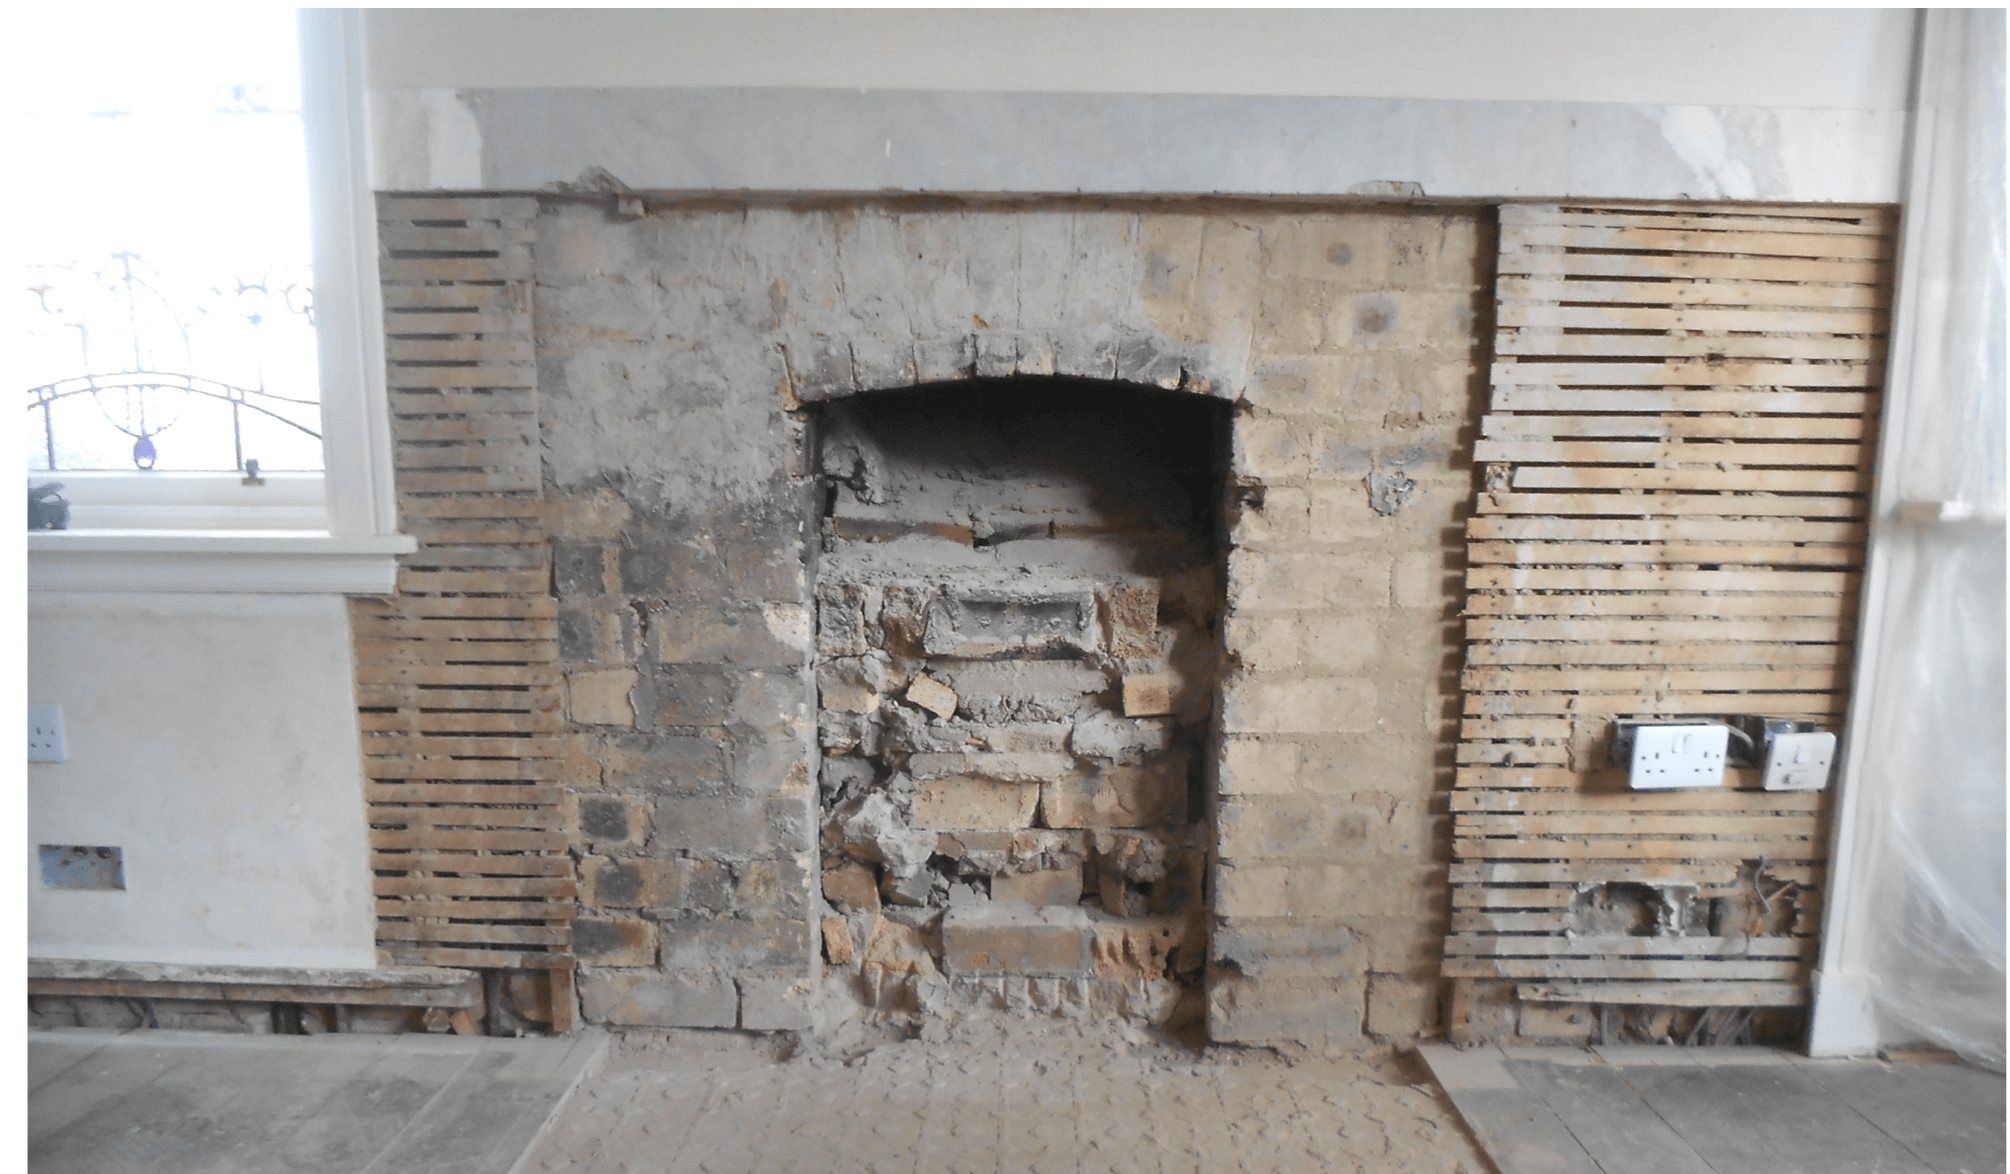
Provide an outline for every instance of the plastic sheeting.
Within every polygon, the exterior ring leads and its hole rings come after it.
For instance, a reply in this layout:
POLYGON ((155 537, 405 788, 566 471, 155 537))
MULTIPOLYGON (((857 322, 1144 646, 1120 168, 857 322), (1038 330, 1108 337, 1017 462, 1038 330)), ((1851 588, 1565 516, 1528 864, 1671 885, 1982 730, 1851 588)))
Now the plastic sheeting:
POLYGON ((1880 1045, 1924 1039, 2000 1071, 2005 1053, 2005 831, 2004 220, 2005 214, 2004 11, 1931 11, 1925 21, 1888 411, 1867 591, 1864 661, 1846 781, 1853 833, 1836 861, 1848 956, 1840 960, 1876 1012, 1880 1045))

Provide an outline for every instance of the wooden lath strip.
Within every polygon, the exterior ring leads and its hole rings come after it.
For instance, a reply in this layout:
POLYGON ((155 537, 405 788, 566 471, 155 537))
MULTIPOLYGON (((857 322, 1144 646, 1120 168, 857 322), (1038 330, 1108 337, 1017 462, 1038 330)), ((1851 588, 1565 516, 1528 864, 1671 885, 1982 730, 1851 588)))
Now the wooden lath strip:
MULTIPOLYGON (((352 605, 379 943, 397 959, 447 965, 565 970, 571 966, 569 930, 575 891, 563 794, 556 785, 561 724, 556 620, 542 510, 530 280, 537 205, 531 198, 381 199, 381 268, 389 329, 386 351, 399 511, 421 547, 401 560, 396 596, 352 605)), ((571 1023, 570 983, 554 981, 554 1027, 571 1023)))
POLYGON ((1826 848, 1828 795, 1767 795, 1752 769, 1731 770, 1720 791, 1636 795, 1606 762, 1605 726, 1613 719, 1673 720, 1743 714, 1816 718, 1833 729, 1847 706, 1868 482, 1888 315, 1894 217, 1890 209, 1569 204, 1502 208, 1491 404, 1473 453, 1486 481, 1468 525, 1465 696, 1452 797, 1454 914, 1444 973, 1456 981, 1583 980, 1521 986, 1531 997, 1638 1002, 1643 991, 1695 1006, 1799 1003, 1826 848), (1793 882, 1790 936, 1599 938, 1575 920, 1579 892, 1621 882, 1738 899, 1761 866, 1769 884, 1793 882))

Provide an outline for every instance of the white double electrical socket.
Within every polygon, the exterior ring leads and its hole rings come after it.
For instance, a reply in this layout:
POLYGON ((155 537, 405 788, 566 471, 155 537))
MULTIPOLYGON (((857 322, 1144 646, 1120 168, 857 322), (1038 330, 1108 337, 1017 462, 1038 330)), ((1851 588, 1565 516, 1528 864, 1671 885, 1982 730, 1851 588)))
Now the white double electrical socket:
POLYGON ((1729 728, 1720 724, 1691 725, 1642 725, 1634 728, 1629 781, 1633 790, 1650 790, 1722 787, 1729 728))
POLYGON ((60 763, 67 760, 67 748, 60 705, 30 705, 28 709, 28 762, 60 763))
POLYGON ((1836 735, 1831 732, 1776 733, 1771 739, 1762 777, 1762 788, 1767 791, 1819 791, 1825 788, 1830 774, 1836 746, 1836 735))

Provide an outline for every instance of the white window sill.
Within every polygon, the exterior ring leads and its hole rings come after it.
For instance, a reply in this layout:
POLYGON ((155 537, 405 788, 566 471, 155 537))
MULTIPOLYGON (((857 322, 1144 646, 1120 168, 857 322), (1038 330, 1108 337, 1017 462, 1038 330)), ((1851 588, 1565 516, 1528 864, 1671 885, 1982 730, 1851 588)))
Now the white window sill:
POLYGON ((27 587, 32 592, 161 592, 390 594, 396 586, 397 555, 416 550, 416 540, 408 535, 338 536, 322 531, 288 530, 108 530, 28 531, 27 587))

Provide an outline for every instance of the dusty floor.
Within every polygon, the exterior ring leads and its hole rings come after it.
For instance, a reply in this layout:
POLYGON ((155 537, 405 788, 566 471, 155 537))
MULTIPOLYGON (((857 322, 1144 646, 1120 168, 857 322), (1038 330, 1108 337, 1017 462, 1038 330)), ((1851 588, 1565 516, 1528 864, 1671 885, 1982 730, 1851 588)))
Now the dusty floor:
POLYGON ((939 1040, 890 1043, 848 1057, 834 1049, 777 1056, 788 1043, 753 1044, 702 1032, 622 1042, 604 1070, 582 1085, 521 1169, 626 1174, 692 1171, 707 1174, 885 1172, 1250 1172, 1345 1171, 1487 1174, 1490 1170, 1419 1059, 1374 1048, 1322 1055, 1224 1047, 1197 1052, 1116 1026, 1040 1025, 970 1024, 939 1040))

